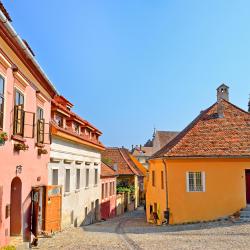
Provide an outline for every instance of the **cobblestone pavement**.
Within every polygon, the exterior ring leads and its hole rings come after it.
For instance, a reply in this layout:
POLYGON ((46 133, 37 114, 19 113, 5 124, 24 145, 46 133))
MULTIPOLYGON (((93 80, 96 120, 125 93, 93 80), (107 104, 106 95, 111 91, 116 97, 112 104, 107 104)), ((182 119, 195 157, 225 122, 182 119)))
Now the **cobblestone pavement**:
POLYGON ((134 250, 145 249, 179 249, 231 249, 235 250, 246 249, 250 249, 250 223, 239 224, 227 221, 174 226, 157 226, 146 224, 144 217, 144 212, 141 208, 135 211, 107 221, 80 228, 71 228, 57 234, 52 238, 40 240, 38 249, 64 249, 68 250, 79 249, 105 249, 109 250, 122 249, 134 250))

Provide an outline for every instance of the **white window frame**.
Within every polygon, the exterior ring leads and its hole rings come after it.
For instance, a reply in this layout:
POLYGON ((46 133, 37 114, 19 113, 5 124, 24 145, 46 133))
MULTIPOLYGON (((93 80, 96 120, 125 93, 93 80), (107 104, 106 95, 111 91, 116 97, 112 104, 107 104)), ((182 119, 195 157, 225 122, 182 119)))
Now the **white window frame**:
POLYGON ((65 189, 65 193, 70 193, 71 191, 71 178, 72 170, 69 168, 65 168, 65 177, 64 181, 65 189), (69 190, 66 190, 67 184, 66 186, 67 181, 66 180, 67 174, 67 170, 69 170, 69 190))
POLYGON ((76 168, 76 184, 75 182, 76 186, 76 190, 79 190, 81 187, 81 168, 76 168), (79 176, 77 174, 79 170, 79 176), (79 178, 79 181, 78 179, 79 178))
POLYGON ((206 190, 206 179, 205 172, 203 171, 189 171, 187 172, 186 173, 186 191, 189 192, 205 192, 206 190), (196 183, 196 179, 194 179, 194 185, 195 189, 194 187, 195 190, 190 190, 189 175, 191 173, 201 173, 202 190, 197 190, 196 183))
POLYGON ((52 168, 51 171, 51 184, 54 185, 59 185, 59 168, 52 168), (54 184, 53 181, 53 173, 56 169, 57 171, 57 184, 54 184))

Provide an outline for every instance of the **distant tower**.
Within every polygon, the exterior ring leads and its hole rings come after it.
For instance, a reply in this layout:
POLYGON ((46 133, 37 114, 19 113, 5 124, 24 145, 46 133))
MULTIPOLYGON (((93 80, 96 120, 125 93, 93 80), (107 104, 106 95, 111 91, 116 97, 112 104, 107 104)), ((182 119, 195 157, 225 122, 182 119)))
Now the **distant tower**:
POLYGON ((217 89, 217 102, 218 102, 223 99, 227 101, 229 101, 229 87, 224 84, 220 85, 217 89))
POLYGON ((250 95, 249 93, 249 97, 248 108, 248 112, 250 112, 250 95))

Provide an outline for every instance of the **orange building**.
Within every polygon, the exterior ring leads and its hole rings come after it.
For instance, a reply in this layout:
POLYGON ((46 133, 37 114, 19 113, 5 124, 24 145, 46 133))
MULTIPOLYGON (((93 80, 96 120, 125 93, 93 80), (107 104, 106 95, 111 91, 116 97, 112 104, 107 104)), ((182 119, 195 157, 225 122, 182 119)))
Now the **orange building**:
POLYGON ((150 160, 149 174, 150 174, 147 192, 147 222, 155 221, 159 224, 167 220, 170 224, 176 224, 188 222, 194 222, 211 220, 231 215, 245 207, 250 200, 250 114, 229 102, 228 87, 223 84, 217 90, 217 102, 207 109, 199 114, 197 118, 186 127, 179 135, 157 152, 153 156, 150 160))

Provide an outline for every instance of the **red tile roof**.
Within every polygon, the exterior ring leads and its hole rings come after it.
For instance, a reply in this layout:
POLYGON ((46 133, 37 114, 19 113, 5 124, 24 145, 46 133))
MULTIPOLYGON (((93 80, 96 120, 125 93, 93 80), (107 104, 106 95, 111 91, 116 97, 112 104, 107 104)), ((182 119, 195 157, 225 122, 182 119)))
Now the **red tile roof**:
MULTIPOLYGON (((66 113, 70 115, 73 118, 75 118, 87 126, 88 126, 97 132, 97 133, 102 134, 100 130, 99 130, 87 121, 83 119, 75 113, 70 110, 68 110, 65 106, 58 102, 58 96, 56 96, 55 99, 52 99, 52 110, 54 106, 55 107, 56 107, 62 110, 66 113)), ((64 98, 66 100, 64 97, 60 96, 60 98, 64 98)), ((70 103, 72 106, 74 105, 70 103)))
POLYGON ((117 175, 116 171, 111 167, 106 164, 102 162, 101 165, 101 178, 110 177, 116 177, 117 175))
POLYGON ((228 101, 222 100, 221 103, 223 107, 223 117, 219 117, 217 110, 218 110, 218 103, 216 103, 204 111, 179 134, 171 141, 160 150, 153 155, 152 158, 171 157, 250 157, 250 113, 247 112, 239 108, 228 101))
POLYGON ((171 141, 171 140, 179 134, 179 132, 173 131, 156 131, 156 133, 155 137, 159 138, 158 139, 158 141, 154 140, 153 143, 156 142, 154 143, 159 143, 159 148, 161 148, 171 141))
POLYGON ((124 148, 105 148, 107 149, 103 152, 102 153, 102 158, 106 160, 110 160, 113 167, 116 163, 117 165, 117 173, 120 175, 132 175, 143 176, 143 174, 132 160, 130 156, 130 154, 128 150, 124 148))

